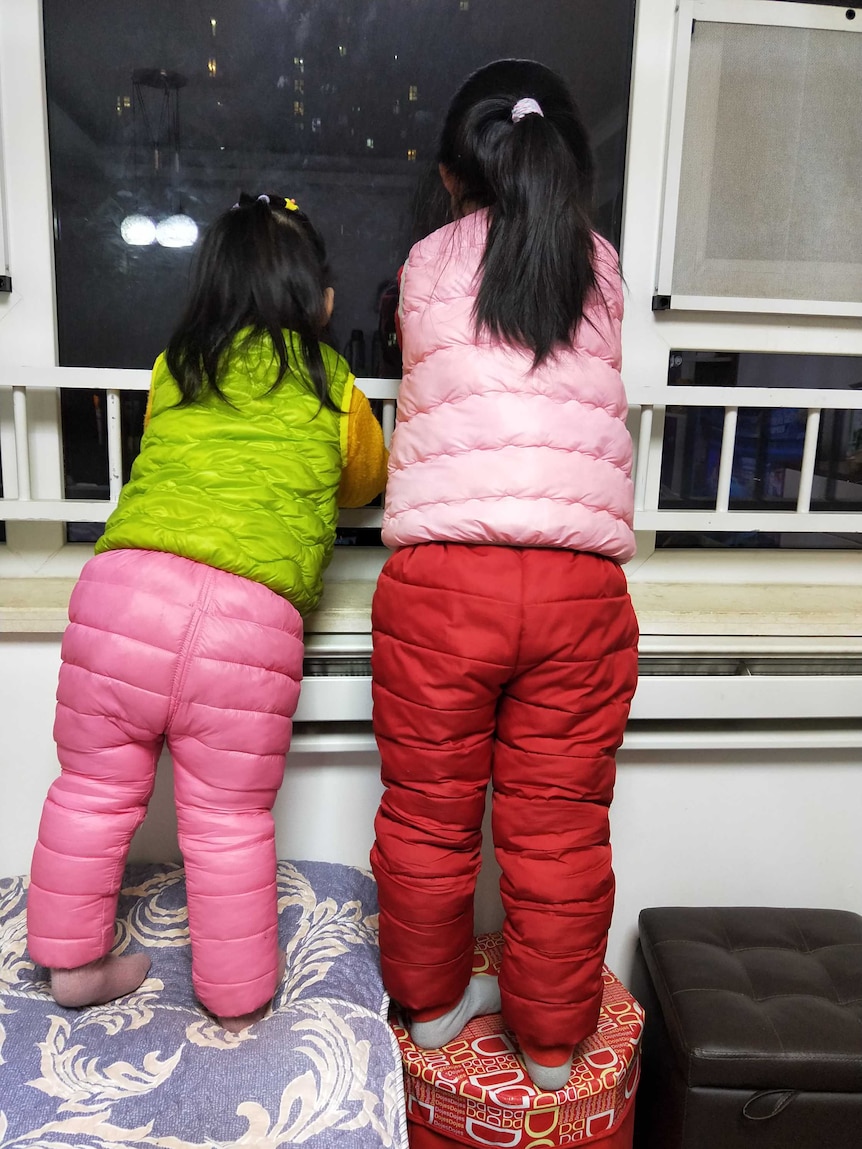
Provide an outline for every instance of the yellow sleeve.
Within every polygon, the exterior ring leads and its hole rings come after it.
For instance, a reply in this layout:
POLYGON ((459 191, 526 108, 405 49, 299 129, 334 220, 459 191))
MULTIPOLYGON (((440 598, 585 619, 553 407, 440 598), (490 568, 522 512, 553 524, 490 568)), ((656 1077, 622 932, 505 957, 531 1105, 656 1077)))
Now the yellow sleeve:
POLYGON ((150 420, 152 409, 154 394, 154 387, 152 383, 151 384, 148 395, 143 424, 144 430, 146 430, 150 420))
POLYGON ((388 453, 384 445, 382 430, 372 411, 368 400, 362 391, 351 385, 348 413, 344 418, 342 436, 344 465, 338 495, 338 506, 348 508, 363 507, 382 492, 386 481, 388 453))
POLYGON ((153 366, 151 374, 151 381, 144 415, 143 426, 145 432, 151 419, 156 387, 156 377, 160 366, 164 361, 164 351, 157 358, 153 366))

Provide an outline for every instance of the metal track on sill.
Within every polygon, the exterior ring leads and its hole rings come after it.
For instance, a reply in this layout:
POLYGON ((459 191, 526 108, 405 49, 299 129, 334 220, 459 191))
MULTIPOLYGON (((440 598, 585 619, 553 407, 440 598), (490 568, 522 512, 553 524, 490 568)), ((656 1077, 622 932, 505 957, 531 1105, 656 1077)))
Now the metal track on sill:
MULTIPOLYGON (((820 656, 788 655, 704 656, 682 655, 640 655, 638 662, 639 676, 644 677, 734 677, 738 676, 835 677, 862 677, 862 655, 834 655, 820 656)), ((308 657, 304 660, 304 674, 305 678, 354 677, 368 678, 371 674, 370 657, 362 655, 321 654, 308 657)))

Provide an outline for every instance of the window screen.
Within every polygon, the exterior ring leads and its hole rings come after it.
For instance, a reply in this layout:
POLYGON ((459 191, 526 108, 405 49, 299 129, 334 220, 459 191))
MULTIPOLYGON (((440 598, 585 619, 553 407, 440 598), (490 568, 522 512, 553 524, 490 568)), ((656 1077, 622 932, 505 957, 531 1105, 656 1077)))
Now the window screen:
POLYGON ((692 31, 671 291, 672 295, 833 302, 862 301, 862 197, 859 193, 862 149, 862 39, 851 22, 841 30, 695 21, 692 31))

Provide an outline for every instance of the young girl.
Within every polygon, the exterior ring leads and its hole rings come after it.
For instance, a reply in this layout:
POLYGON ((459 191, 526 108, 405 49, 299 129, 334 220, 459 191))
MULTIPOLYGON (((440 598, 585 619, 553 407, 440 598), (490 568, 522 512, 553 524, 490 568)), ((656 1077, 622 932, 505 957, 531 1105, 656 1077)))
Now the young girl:
POLYGON ((212 225, 202 242, 187 312, 154 368, 147 427, 128 485, 73 593, 62 649, 55 734, 62 773, 47 795, 33 860, 28 910, 28 944, 32 960, 50 968, 52 996, 64 1007, 101 1003, 137 989, 149 971, 147 955, 110 956, 117 899, 130 840, 146 813, 164 740, 173 756, 179 839, 186 870, 194 984, 199 999, 230 1030, 237 1031, 264 1015, 284 969, 277 938, 276 861, 272 807, 281 783, 302 676, 303 614, 315 608, 334 543, 338 505, 362 506, 383 489, 386 457, 379 426, 343 359, 320 341, 334 302, 324 245, 306 215, 282 196, 245 196, 212 225))
POLYGON ((441 177, 451 197, 455 221, 413 246, 403 273, 400 312, 405 370, 389 466, 383 538, 395 550, 381 574, 373 605, 373 716, 385 787, 371 860, 379 886, 381 963, 388 992, 412 1015, 411 1033, 417 1044, 434 1049, 452 1040, 472 1016, 499 1010, 517 1037, 528 1073, 541 1088, 561 1089, 569 1077, 574 1047, 596 1028, 602 992, 601 971, 614 894, 608 820, 615 768, 637 674, 637 626, 620 564, 633 556, 631 450, 620 370, 621 285, 616 254, 588 222, 594 171, 587 136, 563 81, 538 63, 503 59, 472 74, 454 98, 443 127, 438 159, 441 177), (505 914, 501 978, 472 977, 474 887, 480 864, 480 836, 488 781, 493 783, 493 829, 505 914))

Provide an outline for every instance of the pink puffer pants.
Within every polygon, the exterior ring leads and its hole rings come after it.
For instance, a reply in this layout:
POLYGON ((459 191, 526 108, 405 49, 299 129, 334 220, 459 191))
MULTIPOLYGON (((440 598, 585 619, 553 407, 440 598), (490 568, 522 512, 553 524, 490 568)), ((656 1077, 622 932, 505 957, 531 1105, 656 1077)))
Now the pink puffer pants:
POLYGON ((113 944, 117 900, 130 840, 144 817, 153 790, 157 763, 165 740, 173 758, 179 841, 186 869, 194 989, 202 1003, 216 1015, 233 1016, 253 1011, 273 996, 278 976, 276 861, 272 808, 282 779, 300 687, 303 652, 302 619, 292 605, 264 585, 170 554, 122 549, 101 554, 86 565, 70 599, 70 622, 63 639, 54 733, 62 772, 46 798, 32 864, 28 908, 28 946, 33 961, 51 968, 73 968, 103 956, 113 944))

